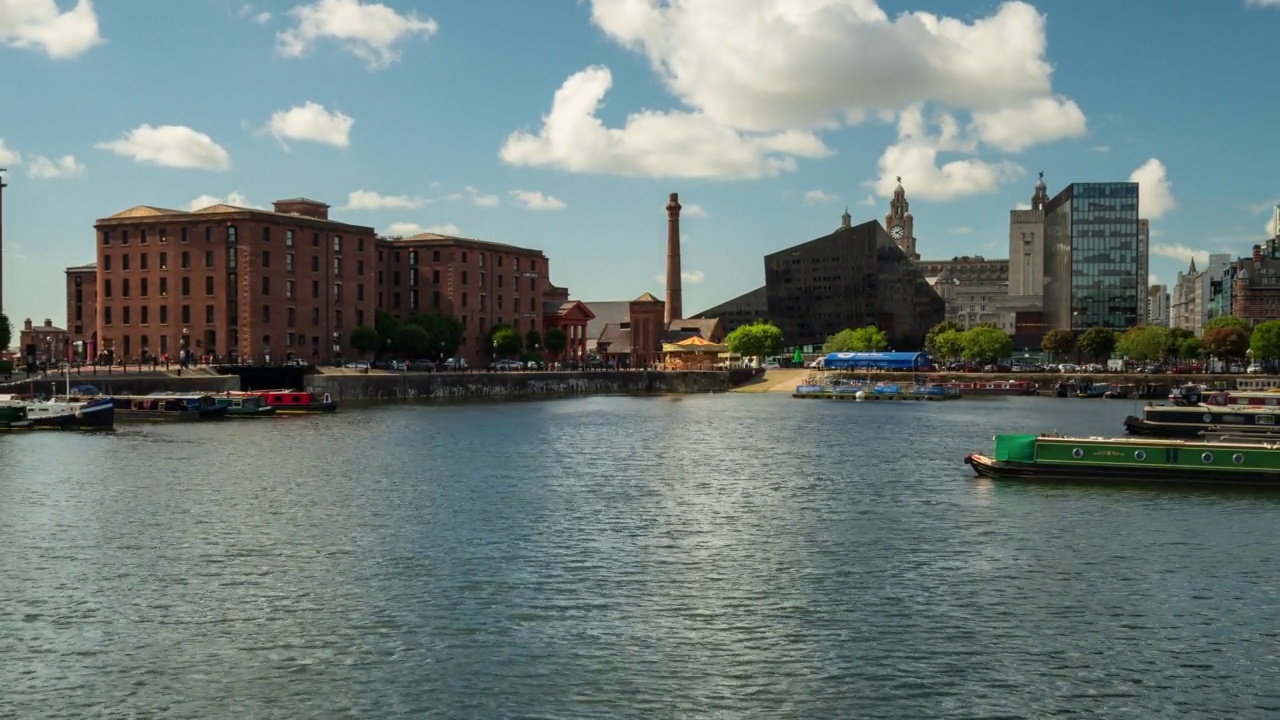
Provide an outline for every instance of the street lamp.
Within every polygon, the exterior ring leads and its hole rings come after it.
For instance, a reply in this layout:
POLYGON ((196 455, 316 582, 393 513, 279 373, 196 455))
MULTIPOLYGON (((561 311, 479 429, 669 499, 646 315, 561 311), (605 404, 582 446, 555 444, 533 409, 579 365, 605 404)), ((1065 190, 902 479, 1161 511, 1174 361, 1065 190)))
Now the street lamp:
POLYGON ((340 331, 334 331, 332 335, 335 365, 341 365, 340 331))

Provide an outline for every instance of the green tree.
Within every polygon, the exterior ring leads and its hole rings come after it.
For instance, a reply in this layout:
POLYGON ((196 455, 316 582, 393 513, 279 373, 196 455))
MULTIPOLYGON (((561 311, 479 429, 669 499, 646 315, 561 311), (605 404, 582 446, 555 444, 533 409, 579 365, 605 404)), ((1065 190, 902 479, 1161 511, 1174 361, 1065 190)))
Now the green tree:
POLYGON ((1166 353, 1171 357, 1195 357, 1194 353, 1190 356, 1182 354, 1181 350, 1184 342, 1195 337, 1193 333, 1183 328, 1170 328, 1168 335, 1168 340, 1169 346, 1166 353))
POLYGON ((381 345, 381 339, 375 328, 367 325, 362 325, 353 330, 349 339, 349 343, 352 347, 361 352, 362 356, 378 350, 381 345))
POLYGON ((738 327, 725 338, 725 344, 731 352, 739 354, 745 357, 764 357, 778 355, 783 351, 783 338, 781 330, 771 323, 764 320, 759 320, 751 324, 738 327))
POLYGON ((1065 329, 1056 329, 1048 331, 1042 340, 1041 349, 1046 352, 1057 358, 1069 354, 1075 346, 1076 340, 1073 332, 1065 329))
POLYGON ((431 351, 431 340, 427 331, 417 324, 410 324, 402 327, 398 332, 399 343, 398 348, 409 355, 411 359, 420 358, 431 351))
POLYGON ((559 358, 566 349, 568 342, 568 335, 562 328, 551 328, 546 333, 543 339, 546 348, 553 358, 559 358))
POLYGON ((494 355, 508 357, 520 353, 523 347, 523 343, 520 335, 512 326, 505 324, 499 324, 492 327, 489 334, 489 345, 494 355))
POLYGON ((1244 329, 1234 326, 1219 326, 1205 331, 1202 343, 1204 349, 1214 356, 1221 358, 1243 358, 1246 350, 1249 346, 1248 335, 1244 329))
POLYGON ((430 339, 431 350, 439 353, 440 360, 450 356, 455 355, 462 342, 463 332, 461 323, 457 318, 439 313, 430 314, 416 314, 410 317, 408 323, 422 327, 427 333, 430 339))
POLYGON ((875 326, 867 326, 861 328, 843 330, 827 338, 823 348, 825 352, 869 352, 882 350, 888 347, 888 339, 886 334, 875 326))
POLYGON ((964 356, 965 333, 957 329, 951 329, 936 336, 933 340, 934 349, 931 354, 936 358, 950 360, 964 356))
POLYGON ((953 321, 945 321, 932 327, 926 335, 924 343, 924 351, 933 356, 944 356, 943 352, 936 344, 936 339, 940 336, 948 332, 956 331, 963 332, 963 328, 953 321))
POLYGON ((1187 359, 1194 359, 1200 356, 1203 348, 1202 343, 1200 339, 1193 336, 1182 339, 1179 343, 1175 355, 1180 358, 1187 359))
POLYGON ((525 334, 524 347, 530 352, 537 352, 541 347, 543 343, 543 336, 536 330, 530 330, 525 334))
POLYGON ((986 326, 977 326, 965 332, 962 347, 962 354, 965 359, 972 360, 985 360, 996 361, 1010 356, 1014 350, 1014 344, 1012 338, 1004 331, 994 327, 986 326))
POLYGON ((823 346, 823 352, 827 353, 836 352, 852 352, 854 331, 851 329, 845 329, 827 337, 823 346))
POLYGON ((1116 343, 1117 352, 1130 359, 1140 361, 1153 361, 1166 356, 1168 347, 1168 330, 1162 327, 1154 326, 1139 326, 1130 329, 1120 336, 1116 343))
POLYGON ((396 317, 387 312, 379 310, 375 315, 375 323, 374 328, 383 342, 385 349, 391 352, 396 352, 403 349, 400 344, 400 333, 403 325, 396 317))
POLYGON ((6 314, 0 312, 0 351, 6 351, 12 341, 12 326, 6 314))
POLYGON ((1248 336, 1252 329, 1250 323, 1246 320, 1237 316, 1229 315, 1225 315, 1209 319, 1204 325, 1202 334, 1206 334, 1211 330, 1222 328, 1236 328, 1241 330, 1248 336))
POLYGON ((1117 335, 1113 330, 1102 327, 1092 327, 1081 334, 1077 343, 1081 352, 1093 358, 1095 362, 1101 362, 1114 351, 1117 341, 1117 335))
POLYGON ((1253 357, 1258 360, 1280 358, 1280 320, 1262 322, 1253 329, 1250 345, 1253 357))

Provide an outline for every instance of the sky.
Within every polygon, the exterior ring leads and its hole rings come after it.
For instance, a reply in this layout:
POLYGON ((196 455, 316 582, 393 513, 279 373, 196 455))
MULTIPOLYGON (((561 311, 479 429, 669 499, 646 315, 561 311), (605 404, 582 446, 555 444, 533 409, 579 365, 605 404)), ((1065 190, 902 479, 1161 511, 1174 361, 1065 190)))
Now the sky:
POLYGON ((397 236, 427 230, 542 249, 550 259, 551 280, 583 300, 623 300, 664 289, 667 194, 678 191, 682 203, 684 306, 689 315, 763 285, 763 254, 830 233, 847 205, 855 223, 883 217, 898 175, 912 204, 919 252, 927 260, 969 255, 1007 257, 1008 211, 1028 203, 1041 170, 1053 195, 1070 182, 1134 180, 1141 184, 1141 213, 1152 220, 1152 280, 1170 284, 1191 258, 1222 251, 1242 255, 1268 235, 1272 207, 1279 201, 1272 44, 1280 31, 1280 0, 1046 0, 1004 3, 957 0, 289 0, 0 0, 0 167, 4 167, 4 310, 17 324, 24 318, 65 320, 64 268, 95 260, 93 221, 138 204, 191 209, 219 202, 267 208, 273 200, 303 195, 332 204, 331 217, 397 236))

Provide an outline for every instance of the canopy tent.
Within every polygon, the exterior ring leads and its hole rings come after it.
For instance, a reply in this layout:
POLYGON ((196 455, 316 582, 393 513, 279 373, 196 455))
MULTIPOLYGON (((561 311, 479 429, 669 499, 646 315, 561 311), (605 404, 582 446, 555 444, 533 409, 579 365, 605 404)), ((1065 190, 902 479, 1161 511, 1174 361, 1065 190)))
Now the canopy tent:
POLYGON ((912 371, 926 369, 933 363, 927 354, 916 352, 835 352, 824 356, 823 366, 828 369, 875 369, 912 371))
POLYGON ((726 345, 714 343, 699 336, 693 336, 675 343, 663 343, 663 349, 665 362, 669 368, 690 370, 705 369, 712 369, 719 355, 727 350, 726 345))

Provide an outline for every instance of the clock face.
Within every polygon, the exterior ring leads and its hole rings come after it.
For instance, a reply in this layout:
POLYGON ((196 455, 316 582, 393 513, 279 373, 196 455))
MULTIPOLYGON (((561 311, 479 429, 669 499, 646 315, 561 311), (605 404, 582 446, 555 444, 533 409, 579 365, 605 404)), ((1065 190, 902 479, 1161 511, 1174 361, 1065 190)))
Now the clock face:
POLYGON ((901 239, 904 235, 904 230, 902 226, 894 226, 891 230, 891 234, 892 238, 897 239, 901 239))

